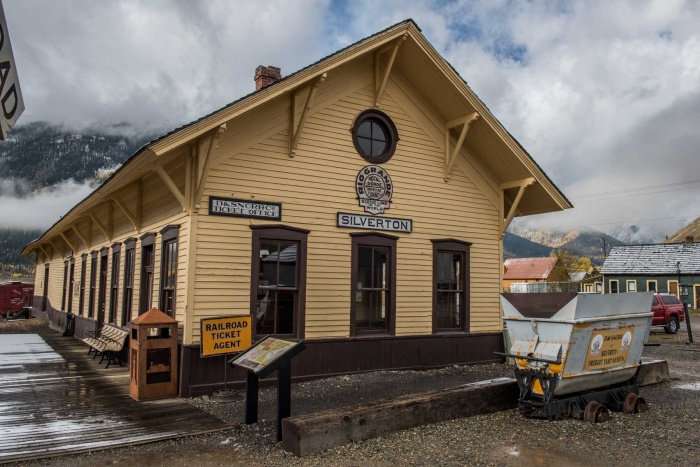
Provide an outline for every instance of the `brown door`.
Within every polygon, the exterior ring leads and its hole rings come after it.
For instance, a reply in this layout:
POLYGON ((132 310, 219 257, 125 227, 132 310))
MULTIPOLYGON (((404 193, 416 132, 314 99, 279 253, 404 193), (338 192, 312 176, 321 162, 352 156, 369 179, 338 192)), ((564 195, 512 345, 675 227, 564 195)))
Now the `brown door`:
POLYGON ((98 325, 104 322, 106 295, 107 271, 107 256, 102 256, 100 259, 100 266, 98 300, 97 321, 98 325))
POLYGON ((49 266, 47 263, 45 266, 44 281, 43 294, 42 307, 42 311, 47 311, 48 301, 48 297, 49 275, 49 266))
POLYGON ((70 265, 69 277, 68 288, 69 286, 68 295, 68 299, 67 312, 72 313, 73 294, 74 280, 74 271, 75 267, 74 260, 71 260, 70 265))
POLYGON ((698 304, 700 301, 700 286, 696 285, 694 287, 695 300, 694 303, 694 308, 697 309, 698 309, 698 304))
POLYGON ((674 281, 669 281, 669 293, 674 295, 678 298, 680 296, 678 292, 678 282, 674 281))
POLYGON ((177 270, 178 246, 177 239, 163 242, 163 251, 161 279, 160 309, 171 317, 175 316, 177 278, 177 270))
POLYGON ((150 310, 152 305, 153 274, 154 258, 154 249, 152 244, 148 246, 143 247, 142 252, 141 280, 139 306, 139 315, 144 313, 150 310))

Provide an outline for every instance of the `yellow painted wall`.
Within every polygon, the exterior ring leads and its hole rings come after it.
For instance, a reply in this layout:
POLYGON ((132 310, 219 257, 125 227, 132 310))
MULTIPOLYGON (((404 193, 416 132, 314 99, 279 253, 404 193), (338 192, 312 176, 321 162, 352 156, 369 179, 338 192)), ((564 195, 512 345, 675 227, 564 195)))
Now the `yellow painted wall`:
MULTIPOLYGON (((306 318, 306 338, 340 337, 349 336, 351 284, 351 232, 357 230, 336 228, 336 212, 366 214, 358 205, 354 185, 358 170, 369 164, 358 155, 352 143, 350 130, 356 115, 372 106, 372 69, 370 61, 362 62, 333 72, 320 88, 302 135, 296 156, 292 158, 288 154, 290 99, 279 99, 232 122, 220 142, 216 162, 208 178, 197 222, 193 328, 193 342, 199 342, 199 319, 212 316, 250 312, 251 224, 270 224, 266 221, 207 215, 208 195, 283 203, 282 224, 309 229, 306 318)), ((392 206, 383 216, 413 219, 414 231, 410 234, 398 233, 396 328, 397 336, 432 333, 432 239, 453 238, 471 242, 471 332, 500 330, 499 292, 501 288, 500 226, 496 192, 486 193, 484 180, 463 161, 456 165, 448 183, 443 180, 444 150, 441 143, 442 133, 437 135, 423 101, 393 72, 379 108, 393 119, 400 137, 395 156, 382 166, 390 173, 394 186, 392 206)), ((306 93, 301 91, 297 114, 302 112, 306 93)))
MULTIPOLYGON (((88 237, 92 245, 88 248, 72 230, 65 231, 68 239, 78 250, 74 252, 75 264, 74 278, 77 284, 81 278, 82 253, 88 253, 85 296, 83 310, 79 310, 79 293, 74 291, 72 312, 87 317, 89 306, 89 287, 91 275, 90 251, 98 251, 105 246, 109 247, 105 320, 109 318, 112 262, 112 244, 133 237, 137 239, 135 253, 135 270, 132 312, 132 319, 138 315, 140 282, 141 248, 140 236, 148 232, 156 232, 153 295, 152 306, 157 306, 160 275, 160 258, 161 236, 157 233, 167 225, 180 225, 179 237, 177 307, 177 319, 184 323, 186 298, 186 262, 189 240, 189 218, 183 210, 181 206, 157 174, 150 172, 142 176, 142 225, 140 233, 136 231, 130 221, 116 204, 112 202, 113 236, 110 242, 104 234, 89 218, 84 218, 77 224, 84 236, 88 237)), ((54 309, 60 309, 63 284, 64 250, 70 249, 55 237, 54 241, 60 249, 50 250, 49 300, 54 309)), ((165 168, 180 189, 184 192, 185 172, 185 152, 181 150, 165 168)), ((123 302, 123 291, 125 248, 123 244, 120 255, 119 288, 116 311, 117 323, 120 324, 123 302)), ((132 213, 137 212, 137 192, 135 187, 127 187, 120 196, 132 213)), ((37 267, 35 294, 43 295, 44 263, 40 261, 37 267)), ((109 216, 109 206, 105 203, 94 212, 102 223, 107 227, 109 216)), ((97 318, 97 309, 99 285, 99 280, 94 299, 94 317, 97 318)), ((63 312, 68 310, 67 297, 63 312)), ((99 253, 96 273, 99 274, 99 253)))

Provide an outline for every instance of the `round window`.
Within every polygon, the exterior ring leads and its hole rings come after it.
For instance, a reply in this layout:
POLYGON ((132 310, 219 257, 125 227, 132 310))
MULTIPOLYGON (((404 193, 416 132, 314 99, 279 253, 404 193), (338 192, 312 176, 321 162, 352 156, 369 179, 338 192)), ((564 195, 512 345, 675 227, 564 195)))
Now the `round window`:
POLYGON ((353 138, 353 142, 358 153, 367 161, 373 163, 382 163, 387 161, 393 156, 398 138, 396 127, 388 116, 382 112, 375 110, 368 110, 361 113, 356 119, 352 130, 353 138))

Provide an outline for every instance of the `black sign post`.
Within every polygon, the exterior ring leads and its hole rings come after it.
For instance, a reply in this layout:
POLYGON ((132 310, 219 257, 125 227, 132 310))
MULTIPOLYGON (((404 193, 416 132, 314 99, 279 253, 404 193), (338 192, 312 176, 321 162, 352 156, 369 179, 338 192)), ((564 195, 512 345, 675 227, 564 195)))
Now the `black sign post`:
POLYGON ((282 441, 282 419, 289 417, 291 413, 291 360, 305 349, 304 341, 290 341, 268 337, 244 353, 229 361, 230 366, 237 366, 247 371, 246 384, 246 399, 245 420, 246 424, 258 423, 258 400, 259 378, 264 378, 277 370, 277 441, 282 441))

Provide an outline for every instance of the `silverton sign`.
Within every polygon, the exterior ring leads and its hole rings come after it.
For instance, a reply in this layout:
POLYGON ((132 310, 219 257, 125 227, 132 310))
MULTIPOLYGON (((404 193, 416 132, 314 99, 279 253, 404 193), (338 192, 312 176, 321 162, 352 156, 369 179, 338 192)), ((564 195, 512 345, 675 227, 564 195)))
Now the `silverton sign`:
POLYGON ((244 200, 210 197, 209 206, 209 215, 215 215, 254 218, 260 218, 272 220, 281 220, 281 203, 274 203, 244 200))
POLYGON ((344 213, 337 213, 337 223, 338 227, 358 228, 365 229, 404 232, 408 233, 412 232, 412 220, 363 215, 344 213))

